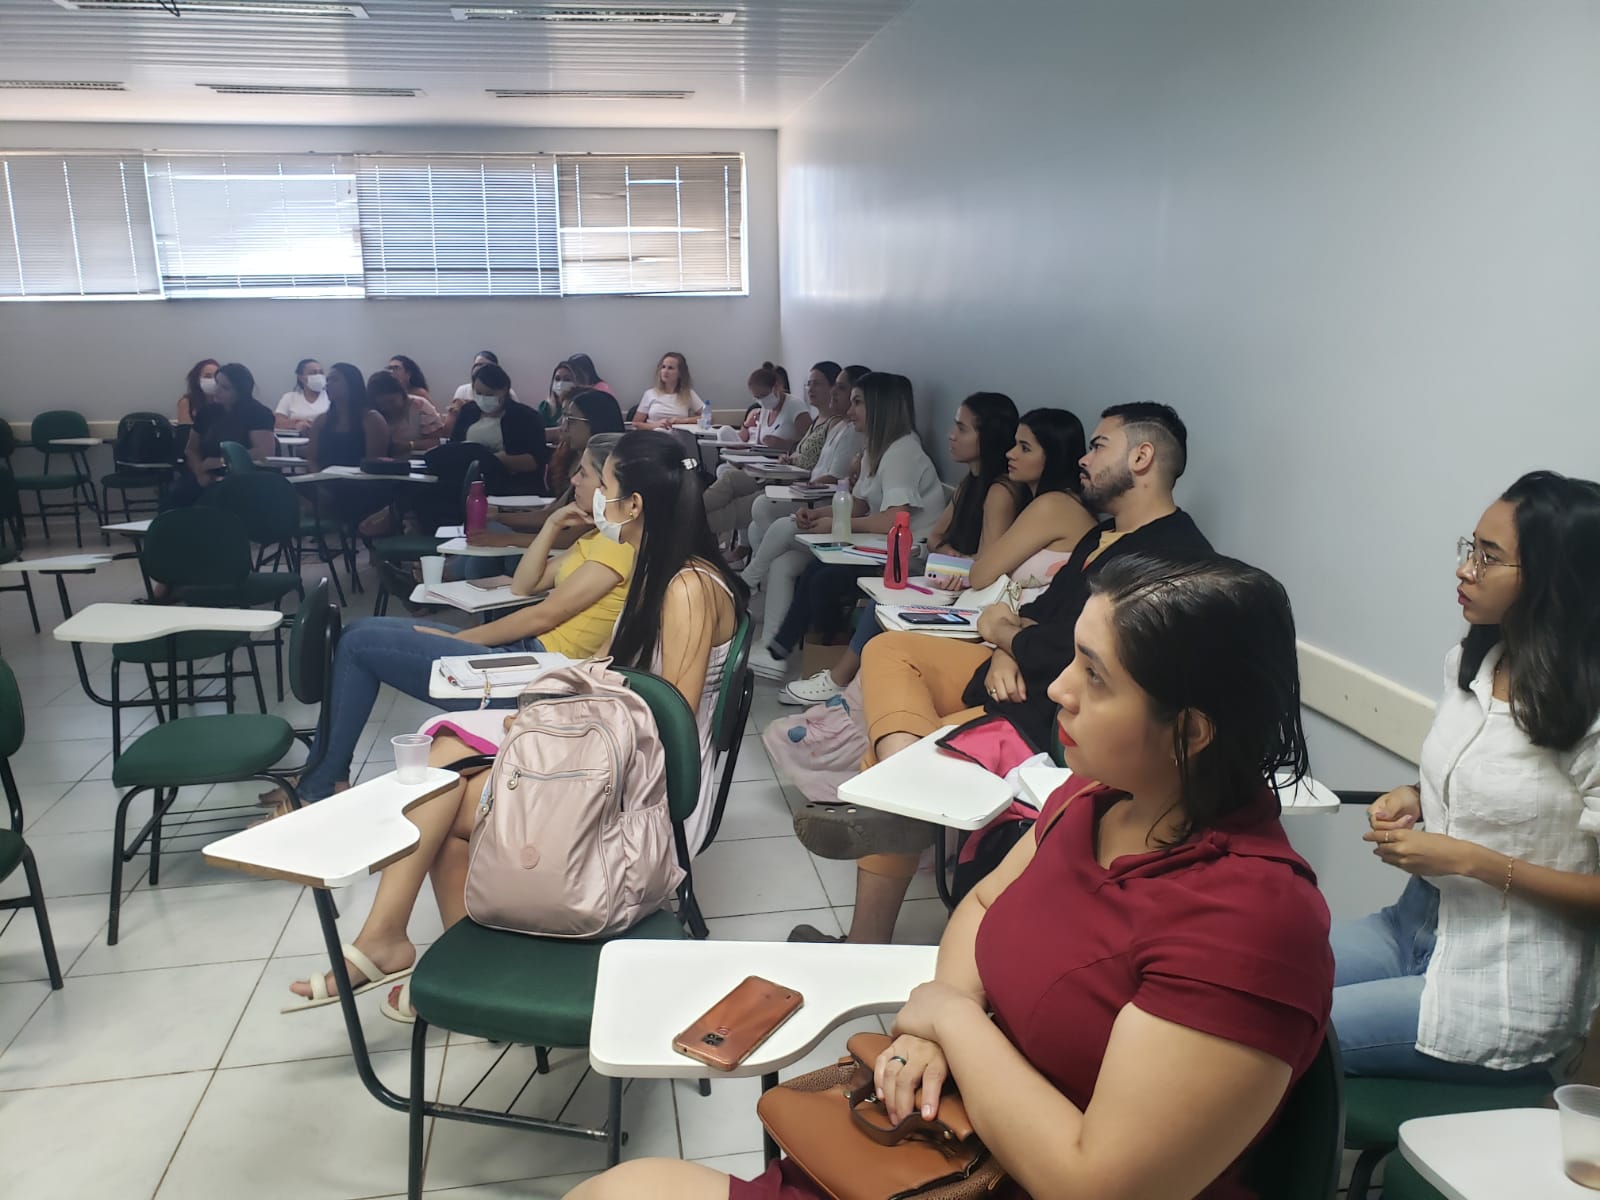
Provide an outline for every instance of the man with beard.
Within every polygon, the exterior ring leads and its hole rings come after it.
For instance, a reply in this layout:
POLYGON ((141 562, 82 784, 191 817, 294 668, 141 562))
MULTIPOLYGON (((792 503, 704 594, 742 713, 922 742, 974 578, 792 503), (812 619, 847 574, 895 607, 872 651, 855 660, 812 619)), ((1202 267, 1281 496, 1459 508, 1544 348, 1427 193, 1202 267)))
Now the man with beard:
MULTIPOLYGON (((1173 500, 1173 488, 1186 466, 1186 426, 1170 406, 1154 403, 1130 403, 1105 409, 1080 463, 1083 505, 1110 518, 1084 535, 1043 594, 1016 613, 1002 603, 981 613, 978 632, 996 648, 909 633, 884 633, 867 644, 860 676, 870 749, 864 767, 897 753, 944 725, 958 725, 987 713, 1005 715, 1040 749, 1048 747, 1055 713, 1046 689, 1075 658, 1074 627, 1089 594, 1089 581, 1107 561, 1128 552, 1190 557, 1213 553, 1210 543, 1173 500)), ((810 851, 823 857, 858 861, 856 900, 848 942, 889 943, 902 899, 933 833, 929 824, 857 806, 808 804, 794 820, 797 834, 810 851)), ((790 941, 839 941, 804 924, 791 931, 790 941)))

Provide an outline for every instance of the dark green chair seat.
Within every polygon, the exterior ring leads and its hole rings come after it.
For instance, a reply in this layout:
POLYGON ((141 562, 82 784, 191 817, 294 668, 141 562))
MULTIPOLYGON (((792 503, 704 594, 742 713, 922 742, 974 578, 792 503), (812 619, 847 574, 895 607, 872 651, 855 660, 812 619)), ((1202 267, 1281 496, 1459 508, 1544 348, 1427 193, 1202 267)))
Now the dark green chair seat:
POLYGON ((1431 1185, 1398 1150, 1385 1159, 1383 1190, 1384 1200, 1444 1200, 1443 1194, 1431 1185))
POLYGON ((1345 1082, 1347 1147, 1359 1149, 1375 1146, 1394 1147, 1398 1142, 1398 1127, 1409 1119, 1466 1112, 1541 1106, 1554 1090, 1549 1080, 1534 1084, 1478 1085, 1350 1076, 1345 1082))
MULTIPOLYGON (((420 534, 401 534, 376 538, 373 543, 373 553, 379 558, 390 562, 408 561, 435 554, 438 546, 442 544, 442 539, 420 534)), ((516 553, 515 548, 509 548, 507 553, 516 553)))
POLYGON ((0 880, 4 880, 22 863, 25 850, 25 844, 21 835, 8 829, 0 829, 0 880))
POLYGON ((46 490, 67 489, 75 487, 87 478, 76 473, 51 473, 36 475, 21 475, 16 478, 17 487, 22 490, 46 490))
MULTIPOLYGON (((244 645, 248 639, 248 634, 217 632, 190 632, 176 635, 176 658, 181 663, 206 659, 227 653, 244 645)), ((170 661, 168 639, 162 638, 145 642, 121 644, 113 646, 113 661, 135 664, 163 664, 170 661)))
POLYGON ((291 572, 259 572, 251 571, 239 585, 215 586, 201 585, 180 588, 178 594, 184 603, 207 607, 249 608, 259 605, 275 605, 286 596, 296 591, 300 579, 291 572))
POLYGON ((129 488, 158 487, 170 480, 175 472, 169 469, 130 469, 116 471, 103 475, 100 480, 102 488, 123 489, 129 488))
POLYGON ((119 788, 159 787, 170 788, 249 779, 264 773, 285 756, 295 741, 293 726, 280 717, 255 713, 193 717, 164 723, 146 732, 121 754, 113 769, 113 784, 119 788))
MULTIPOLYGON (((493 1041, 555 1047, 580 1047, 588 1045, 598 964, 604 942, 540 938, 487 928, 465 919, 450 928, 426 951, 411 978, 411 999, 418 1013, 432 1025, 493 1041)), ((650 916, 616 939, 678 940, 686 935, 675 914, 664 910, 650 916)))

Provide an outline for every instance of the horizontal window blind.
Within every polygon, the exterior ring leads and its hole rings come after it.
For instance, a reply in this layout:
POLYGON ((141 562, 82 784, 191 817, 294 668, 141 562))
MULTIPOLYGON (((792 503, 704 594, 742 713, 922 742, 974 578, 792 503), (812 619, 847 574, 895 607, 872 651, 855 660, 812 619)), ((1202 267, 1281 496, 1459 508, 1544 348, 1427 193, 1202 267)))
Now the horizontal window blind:
POLYGON ((153 222, 164 290, 169 297, 229 297, 262 296, 317 297, 363 296, 364 292, 354 159, 345 156, 151 155, 146 157, 153 222))
POLYGON ((151 235, 151 220, 141 155, 0 155, 0 298, 97 297, 155 297, 161 293, 151 235))
POLYGON ((366 294, 371 297, 560 295, 561 287, 553 160, 545 155, 468 157, 362 157, 359 161, 359 200, 366 294))
POLYGON ((741 155, 665 156, 565 155, 557 158, 563 292, 567 294, 747 293, 744 257, 744 163, 741 155))

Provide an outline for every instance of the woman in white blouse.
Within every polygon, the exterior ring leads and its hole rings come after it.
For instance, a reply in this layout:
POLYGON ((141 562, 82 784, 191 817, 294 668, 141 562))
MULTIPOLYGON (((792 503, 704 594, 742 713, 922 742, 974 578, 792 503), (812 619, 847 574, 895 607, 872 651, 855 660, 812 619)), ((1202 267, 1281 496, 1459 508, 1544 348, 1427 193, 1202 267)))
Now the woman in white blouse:
POLYGON ((321 416, 329 411, 330 402, 325 390, 327 378, 317 359, 301 359, 296 367, 296 387, 281 397, 274 411, 276 429, 304 432, 321 416))
POLYGON ((675 422, 698 417, 705 406, 703 400, 693 391, 691 374, 685 356, 678 352, 666 352, 658 362, 655 385, 645 391, 633 416, 633 427, 640 429, 670 429, 675 422))
POLYGON ((1600 913, 1597 841, 1600 831, 1600 485, 1543 471, 1526 474, 1484 512, 1471 538, 1459 542, 1458 597, 1470 631, 1447 655, 1445 690, 1421 752, 1421 781, 1384 794, 1367 810, 1375 855, 1412 876, 1397 904, 1359 921, 1339 923, 1331 933, 1337 974, 1332 1016, 1347 1073, 1477 1083, 1549 1078, 1585 1035, 1597 1003, 1596 944, 1600 913))
MULTIPOLYGON (((853 489, 851 533, 888 533, 900 512, 909 513, 912 536, 920 541, 928 536, 946 506, 943 482, 915 432, 914 400, 910 381, 902 375, 875 372, 864 377, 852 390, 850 417, 867 442, 853 489)), ((856 595, 857 568, 826 566, 815 560, 807 550, 797 548, 786 553, 772 569, 773 578, 789 562, 797 583, 788 604, 779 608, 777 589, 769 589, 762 643, 750 653, 750 667, 765 678, 782 678, 786 672, 785 658, 799 645, 814 621, 835 598, 856 595)), ((831 507, 799 510, 794 519, 798 533, 827 533, 832 527, 831 507)))

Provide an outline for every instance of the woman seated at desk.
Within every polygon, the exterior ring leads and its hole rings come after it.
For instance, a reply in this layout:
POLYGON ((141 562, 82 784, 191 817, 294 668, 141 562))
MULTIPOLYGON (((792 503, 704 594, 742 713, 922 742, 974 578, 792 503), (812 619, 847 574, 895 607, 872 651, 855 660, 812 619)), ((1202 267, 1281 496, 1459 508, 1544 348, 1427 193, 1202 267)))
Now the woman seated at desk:
MULTIPOLYGON (((593 486, 586 461, 583 486, 592 492, 590 515, 600 537, 636 556, 630 584, 606 650, 617 664, 652 671, 676 687, 695 713, 701 752, 701 799, 684 828, 690 848, 698 849, 708 828, 716 787, 712 728, 727 652, 745 609, 748 592, 723 562, 703 514, 702 492, 694 462, 679 459, 680 449, 672 440, 639 431, 623 436, 604 466, 600 486, 593 486)), ((405 932, 424 879, 432 877, 435 898, 446 927, 463 918, 468 845, 484 784, 473 774, 445 793, 406 812, 420 832, 417 851, 384 870, 372 910, 352 946, 360 958, 348 964, 355 987, 409 970, 417 955, 405 932)), ((447 766, 477 753, 464 742, 442 734, 435 738, 430 761, 447 766)), ((291 990, 314 1006, 334 996, 331 979, 319 976, 293 983, 291 990)), ((385 1015, 410 1022, 415 1015, 402 988, 396 986, 383 1000, 385 1015)), ((334 703, 341 703, 336 665, 334 703)), ((450 644, 434 636, 435 653, 450 644)))
MULTIPOLYGON (((1050 689, 1072 778, 1048 800, 1037 828, 956 908, 940 944, 935 979, 915 990, 894 1021, 895 1039, 874 1066, 891 1124, 917 1113, 935 1119, 946 1079, 958 1085, 970 1122, 1011 1181, 998 1195, 1246 1200, 1244 1154, 1269 1129, 1288 1091, 1315 1060, 1327 1030, 1334 965, 1326 944, 1328 911, 1309 867, 1288 845, 1269 780, 1277 769, 1306 774, 1293 619, 1284 589, 1265 572, 1228 559, 1187 565, 1131 556, 1105 567, 1075 628, 1080 653, 1050 689)), ((802 1200, 824 1194, 788 1159, 747 1183, 699 1164, 659 1159, 628 1162, 576 1187, 569 1200, 802 1200)))
POLYGON ((473 399, 465 403, 456 415, 449 440, 471 442, 485 447, 495 455, 498 478, 490 480, 490 491, 497 494, 544 495, 544 469, 550 449, 545 440, 543 422, 535 409, 509 399, 511 380, 504 370, 495 364, 483 364, 473 374, 473 399))
POLYGON ((245 447, 254 462, 274 453, 273 412, 256 399, 254 375, 241 363, 228 363, 217 369, 214 392, 196 414, 184 455, 187 471, 168 492, 161 502, 162 510, 188 506, 197 500, 202 490, 224 474, 226 469, 221 447, 223 442, 234 442, 245 447))

